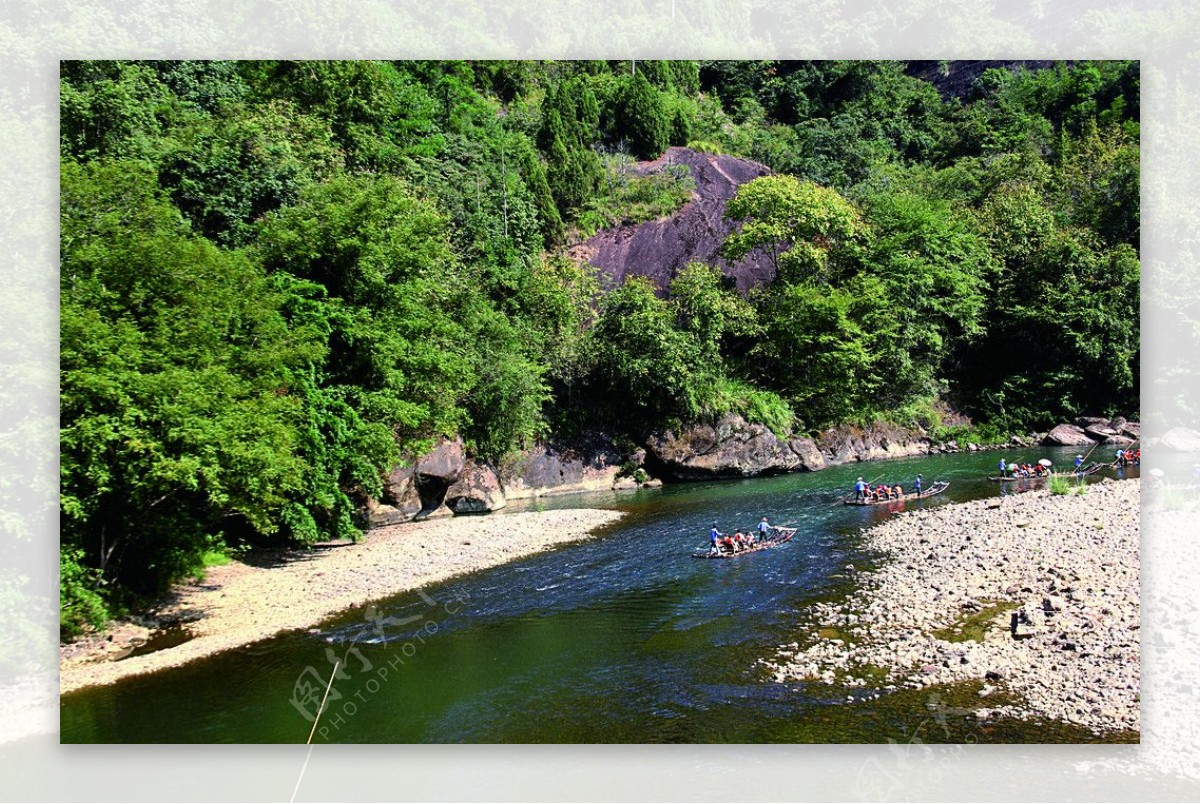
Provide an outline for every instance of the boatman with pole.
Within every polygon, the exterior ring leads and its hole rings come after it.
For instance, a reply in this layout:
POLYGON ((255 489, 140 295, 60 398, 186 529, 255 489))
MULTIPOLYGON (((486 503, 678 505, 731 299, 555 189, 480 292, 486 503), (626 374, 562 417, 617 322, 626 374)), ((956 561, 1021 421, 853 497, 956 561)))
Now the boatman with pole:
POLYGON ((767 517, 763 516, 758 526, 758 540, 761 542, 766 542, 770 526, 767 517))
POLYGON ((719 540, 724 534, 720 533, 717 527, 717 523, 714 521, 710 533, 710 554, 719 554, 719 540))
POLYGON ((855 484, 856 501, 862 501, 865 497, 866 485, 862 477, 859 477, 855 484))
POLYGON ((1080 472, 1081 467, 1083 463, 1083 457, 1081 454, 1077 454, 1075 458, 1075 462, 1074 464, 1076 473, 1080 472))
POLYGON ((922 495, 922 475, 918 474, 915 480, 915 488, 918 498, 922 495))
POLYGON ((999 461, 999 473, 1001 477, 1007 476, 1006 475, 1007 464, 1005 458, 1002 457, 999 461))

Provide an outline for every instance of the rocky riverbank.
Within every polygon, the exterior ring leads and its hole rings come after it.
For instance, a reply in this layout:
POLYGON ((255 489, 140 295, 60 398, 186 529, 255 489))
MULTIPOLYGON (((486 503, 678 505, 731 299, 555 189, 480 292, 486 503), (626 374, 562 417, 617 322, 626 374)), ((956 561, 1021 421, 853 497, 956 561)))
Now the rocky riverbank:
POLYGON ((308 628, 345 609, 435 583, 466 572, 485 569, 566 543, 585 538, 598 528, 617 521, 623 514, 609 510, 575 509, 420 522, 371 530, 361 542, 323 546, 310 551, 284 551, 257 554, 248 562, 210 568, 203 581, 177 586, 168 602, 140 622, 118 624, 100 637, 60 647, 60 693, 178 666, 222 651, 238 648, 288 630, 308 628), (172 626, 177 644, 152 652, 115 660, 128 652, 128 645, 151 635, 151 627, 172 626))
POLYGON ((777 681, 806 680, 859 688, 853 698, 877 697, 898 689, 982 679, 977 717, 1050 717, 1101 732, 1139 729, 1140 637, 1139 586, 1139 488, 1137 482, 1106 481, 1088 486, 1085 495, 1055 495, 1042 491, 904 513, 866 532, 866 547, 886 555, 881 570, 859 573, 860 589, 843 602, 819 604, 807 611, 803 636, 768 662, 777 681))

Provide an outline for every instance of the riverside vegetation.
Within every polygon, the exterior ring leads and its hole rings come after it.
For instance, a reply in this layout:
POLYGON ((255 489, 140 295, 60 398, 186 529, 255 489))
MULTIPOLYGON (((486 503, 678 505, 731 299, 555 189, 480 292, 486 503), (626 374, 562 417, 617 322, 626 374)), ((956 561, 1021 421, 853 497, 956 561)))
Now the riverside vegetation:
POLYGON ((1085 412, 1132 415, 1137 409, 1139 232, 1138 66, 1136 62, 1080 62, 1038 71, 986 70, 963 97, 945 97, 898 62, 640 62, 386 62, 64 61, 61 72, 61 623, 70 634, 245 546, 303 544, 360 534, 360 500, 377 493, 386 470, 445 436, 461 436, 472 455, 495 462, 538 439, 598 428, 634 444, 665 428, 737 413, 782 435, 880 419, 936 429, 946 404, 993 431, 1041 428, 1085 412), (568 248, 600 228, 669 215, 694 192, 685 170, 643 176, 630 164, 659 156, 670 144, 757 160, 773 172, 740 187, 725 213, 740 225, 723 246, 727 259, 765 254, 776 277, 739 295, 716 266, 694 262, 661 288, 637 276, 618 286, 568 257, 568 248))

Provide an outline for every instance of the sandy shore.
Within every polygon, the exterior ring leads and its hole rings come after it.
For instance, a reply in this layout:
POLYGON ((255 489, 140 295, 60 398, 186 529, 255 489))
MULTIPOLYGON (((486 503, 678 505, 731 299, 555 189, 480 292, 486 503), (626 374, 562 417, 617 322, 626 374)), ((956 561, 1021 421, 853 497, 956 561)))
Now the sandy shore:
POLYGON ((842 603, 814 605, 806 614, 805 633, 770 662, 777 680, 814 680, 860 688, 855 697, 876 698, 893 690, 980 679, 984 682, 975 716, 985 720, 998 715, 1051 717, 1098 732, 1139 729, 1140 640, 1139 583, 1139 485, 1134 481, 1106 481, 1088 486, 1085 495, 1055 496, 1044 490, 902 514, 868 531, 866 546, 888 555, 879 571, 857 573, 861 588, 842 603), (998 697, 1019 702, 996 705, 998 697))
POLYGON ((253 564, 237 563, 209 569, 203 583, 178 586, 169 602, 154 613, 160 621, 183 621, 194 638, 177 646, 116 661, 96 661, 97 651, 77 651, 66 645, 60 652, 60 693, 66 693, 84 687, 112 683, 125 677, 154 672, 267 638, 282 631, 311 627, 339 611, 472 571, 493 567, 564 543, 583 539, 596 529, 619 519, 623 514, 609 510, 575 509, 442 519, 373 530, 359 543, 259 557, 253 564))

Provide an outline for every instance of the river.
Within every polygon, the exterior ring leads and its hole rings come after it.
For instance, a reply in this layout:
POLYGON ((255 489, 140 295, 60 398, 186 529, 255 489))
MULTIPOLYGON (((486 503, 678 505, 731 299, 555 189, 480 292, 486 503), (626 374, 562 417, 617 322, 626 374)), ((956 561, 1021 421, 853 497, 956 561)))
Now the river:
MULTIPOLYGON (((848 563, 860 569, 879 559, 860 550, 861 529, 891 514, 884 507, 862 508, 838 504, 858 475, 910 486, 915 475, 952 481, 947 493, 916 505, 937 505, 1014 492, 984 480, 1002 453, 990 452, 900 459, 769 478, 676 485, 657 490, 564 496, 511 507, 515 510, 556 507, 615 507, 628 515, 598 537, 349 611, 322 624, 319 633, 294 632, 163 672, 62 696, 60 737, 64 743, 119 742, 305 742, 335 659, 341 663, 313 742, 909 742, 1076 742, 1094 740, 1087 732, 1053 724, 1006 720, 979 726, 969 717, 931 717, 931 706, 969 704, 972 689, 904 691, 846 705, 847 689, 813 684, 773 682, 758 662, 797 637, 804 607, 851 591, 848 563), (724 530, 752 527, 761 516, 800 529, 792 543, 728 561, 693 561, 713 520, 724 530)), ((1058 466, 1070 466, 1074 450, 1038 448, 1003 453, 1030 462, 1049 455, 1058 466)))

